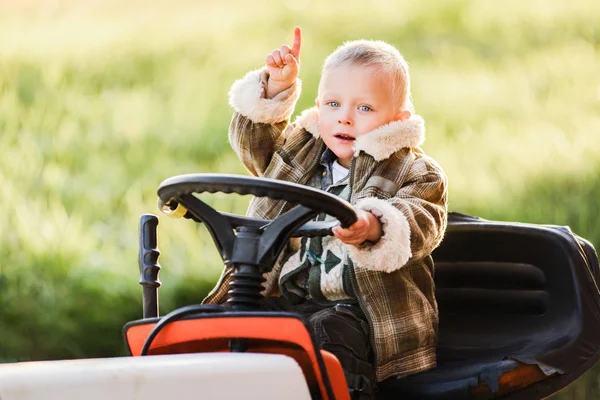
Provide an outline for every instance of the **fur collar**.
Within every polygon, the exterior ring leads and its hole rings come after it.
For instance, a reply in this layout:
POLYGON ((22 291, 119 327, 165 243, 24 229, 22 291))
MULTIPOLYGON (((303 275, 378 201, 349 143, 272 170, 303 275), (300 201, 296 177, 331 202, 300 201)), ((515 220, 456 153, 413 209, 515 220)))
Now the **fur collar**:
MULTIPOLYGON (((355 142, 355 158, 362 151, 370 155, 377 161, 381 161, 387 159, 394 153, 403 148, 408 148, 417 147, 424 143, 425 137, 425 130, 424 121, 422 117, 418 115, 412 115, 408 120, 392 122, 375 129, 357 138, 355 142)), ((317 107, 313 107, 304 111, 296 118, 295 123, 309 132, 316 138, 320 137, 318 126, 319 111, 317 107)))

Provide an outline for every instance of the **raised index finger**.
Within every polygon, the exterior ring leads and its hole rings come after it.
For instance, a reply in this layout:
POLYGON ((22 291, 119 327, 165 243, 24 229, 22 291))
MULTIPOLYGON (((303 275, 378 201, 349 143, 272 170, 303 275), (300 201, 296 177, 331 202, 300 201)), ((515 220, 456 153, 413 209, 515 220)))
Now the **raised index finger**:
POLYGON ((291 54, 297 59, 295 60, 299 60, 300 56, 301 42, 301 30, 300 26, 295 28, 294 36, 294 40, 293 45, 291 50, 291 54))

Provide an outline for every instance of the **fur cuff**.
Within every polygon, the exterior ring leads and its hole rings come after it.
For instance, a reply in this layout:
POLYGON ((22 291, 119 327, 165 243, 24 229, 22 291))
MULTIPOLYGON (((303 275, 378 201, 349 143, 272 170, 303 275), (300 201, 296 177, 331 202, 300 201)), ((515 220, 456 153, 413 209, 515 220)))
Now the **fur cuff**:
POLYGON ((267 68, 262 69, 251 71, 242 78, 234 82, 229 93, 229 103, 235 111, 256 123, 263 123, 272 124, 284 121, 289 119, 293 111, 301 92, 301 82, 298 78, 296 83, 290 88, 280 93, 271 99, 265 99, 267 83, 269 76, 267 68))
POLYGON ((380 221, 382 225, 383 235, 377 243, 371 246, 355 247, 357 246, 347 245, 351 258, 357 266, 371 270, 390 273, 403 267, 412 256, 410 244, 410 226, 407 219, 402 212, 389 203, 383 200, 375 198, 366 198, 359 201, 356 207, 374 214, 380 221))

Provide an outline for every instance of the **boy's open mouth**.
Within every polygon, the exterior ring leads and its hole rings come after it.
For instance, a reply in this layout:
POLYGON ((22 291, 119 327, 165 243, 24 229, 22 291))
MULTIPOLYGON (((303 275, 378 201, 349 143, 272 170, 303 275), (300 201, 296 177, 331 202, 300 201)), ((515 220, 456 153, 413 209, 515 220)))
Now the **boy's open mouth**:
POLYGON ((346 141, 353 141, 356 139, 350 135, 342 133, 337 133, 333 135, 335 138, 340 139, 346 141))

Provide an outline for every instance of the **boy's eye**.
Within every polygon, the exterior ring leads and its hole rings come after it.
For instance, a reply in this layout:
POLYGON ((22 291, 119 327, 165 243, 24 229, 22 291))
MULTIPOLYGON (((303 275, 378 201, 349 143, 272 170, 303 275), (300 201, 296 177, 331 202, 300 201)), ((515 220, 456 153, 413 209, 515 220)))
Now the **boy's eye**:
POLYGON ((366 111, 364 112, 372 111, 372 108, 368 106, 364 105, 362 106, 360 106, 359 109, 361 111, 366 111))
POLYGON ((339 107, 339 103, 335 101, 330 101, 326 103, 328 105, 332 107, 339 107))

